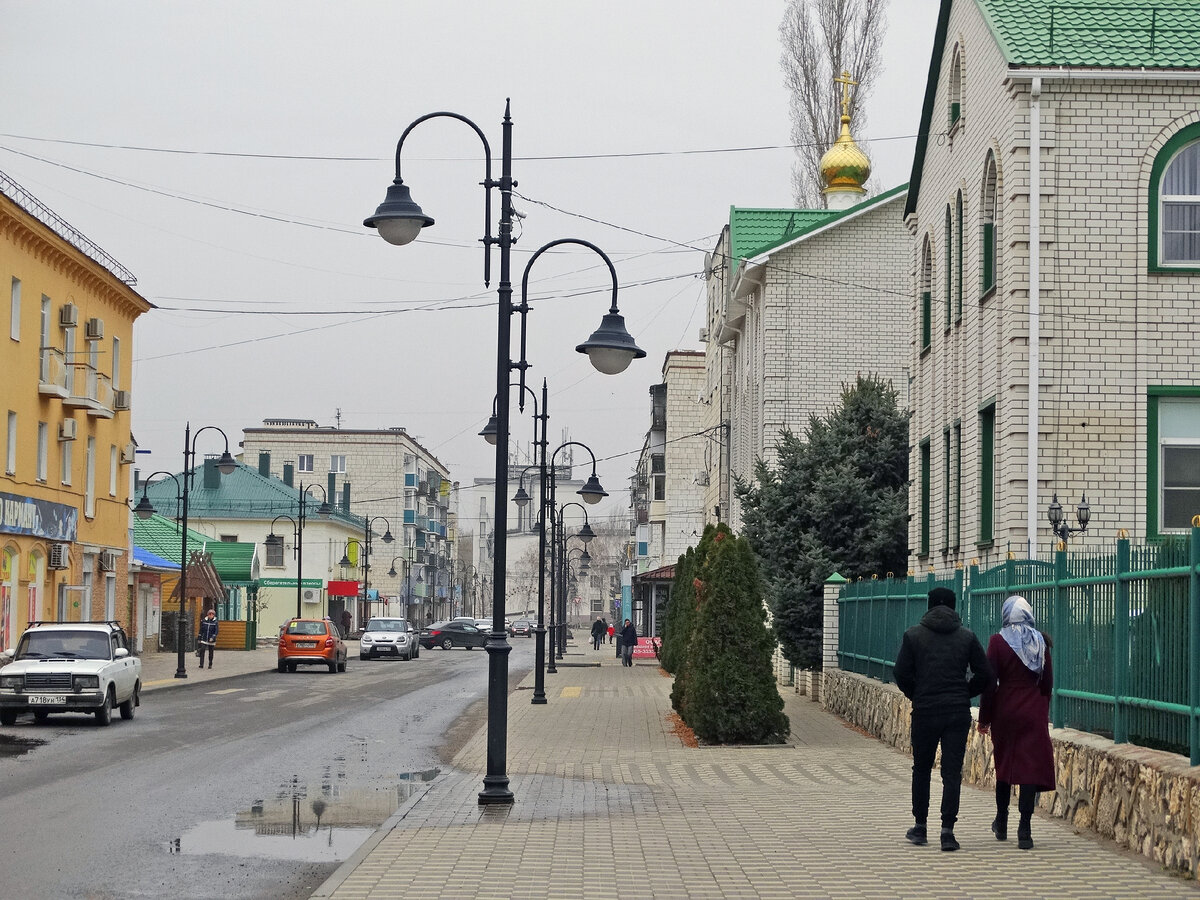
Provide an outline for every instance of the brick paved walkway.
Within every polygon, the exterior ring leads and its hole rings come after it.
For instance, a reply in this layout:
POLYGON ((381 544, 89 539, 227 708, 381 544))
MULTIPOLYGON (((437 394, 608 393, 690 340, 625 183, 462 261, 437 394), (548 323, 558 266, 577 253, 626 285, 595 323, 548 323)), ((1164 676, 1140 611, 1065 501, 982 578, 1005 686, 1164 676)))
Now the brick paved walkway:
MULTIPOLYGON (((651 663, 624 669, 603 650, 584 652, 603 664, 592 668, 562 668, 547 680, 548 705, 530 705, 531 674, 510 697, 508 767, 516 804, 503 808, 477 806, 486 757, 484 730, 463 746, 449 771, 406 805, 313 896, 350 900, 358 898, 758 898, 1035 897, 1140 898, 1197 897, 1197 886, 1092 838, 1077 835, 1061 821, 1034 819, 1035 851, 995 841, 988 830, 994 811, 991 794, 965 787, 957 834, 964 848, 956 854, 907 844, 910 758, 850 729, 805 698, 787 695, 793 743, 773 748, 686 748, 669 728, 669 680, 651 663)), ((934 809, 940 796, 935 772, 934 809)))

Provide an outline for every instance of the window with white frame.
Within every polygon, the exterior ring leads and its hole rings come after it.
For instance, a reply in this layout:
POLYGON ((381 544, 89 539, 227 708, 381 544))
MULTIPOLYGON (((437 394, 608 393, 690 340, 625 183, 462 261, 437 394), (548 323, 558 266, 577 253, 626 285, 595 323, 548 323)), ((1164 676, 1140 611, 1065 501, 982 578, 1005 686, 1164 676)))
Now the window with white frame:
POLYGON ((88 436, 86 444, 85 475, 85 518, 95 518, 95 461, 96 450, 94 437, 88 436))
POLYGON ((265 565, 268 567, 284 567, 284 542, 282 538, 276 541, 269 541, 265 543, 266 552, 265 557, 265 565))
POLYGON ((44 349, 51 346, 50 329, 51 331, 51 310, 52 304, 50 298, 43 294, 41 298, 40 323, 40 348, 44 349))
POLYGON ((1158 471, 1158 528, 1160 532, 1190 528, 1192 517, 1200 513, 1200 396, 1185 397, 1157 397, 1158 471))
POLYGON ((112 388, 115 390, 121 389, 121 379, 120 375, 121 357, 121 346, 120 339, 114 336, 112 339, 111 348, 112 357, 111 362, 111 373, 110 375, 112 388))
POLYGON ((118 458, 118 449, 116 445, 110 445, 109 464, 109 486, 108 491, 110 496, 116 496, 117 492, 117 487, 119 467, 118 458))
POLYGON ((297 459, 297 471, 300 473, 314 473, 314 454, 298 454, 297 459))
POLYGON ((48 457, 48 434, 49 428, 47 422, 39 422, 37 432, 37 448, 36 471, 36 479, 41 482, 47 481, 48 457))
POLYGON ((345 474, 346 470, 346 456, 341 454, 337 454, 330 457, 330 462, 329 473, 345 474))
POLYGON ((60 451, 60 480, 62 485, 67 486, 71 485, 72 481, 73 453, 74 442, 70 441, 64 441, 59 443, 60 451))
POLYGON ((661 501, 666 499, 666 481, 665 454, 651 454, 652 499, 656 501, 661 501))
POLYGON ((10 338, 15 341, 20 341, 21 296, 21 281, 14 277, 11 282, 10 309, 10 338))
POLYGON ((16 470, 17 442, 17 435, 18 421, 16 412, 9 410, 7 418, 6 466, 5 467, 6 474, 11 475, 15 474, 16 470))

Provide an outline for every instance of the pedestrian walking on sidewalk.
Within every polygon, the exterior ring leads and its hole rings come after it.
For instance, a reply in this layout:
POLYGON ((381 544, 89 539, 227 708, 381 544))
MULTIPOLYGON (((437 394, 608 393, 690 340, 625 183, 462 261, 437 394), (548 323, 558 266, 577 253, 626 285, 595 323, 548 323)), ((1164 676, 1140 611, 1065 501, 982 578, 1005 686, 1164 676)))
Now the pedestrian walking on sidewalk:
POLYGON ((598 650, 603 639, 606 629, 602 617, 597 617, 596 621, 592 624, 591 631, 591 636, 594 649, 598 650))
POLYGON ((203 668, 205 651, 208 655, 208 668, 211 669, 213 664, 213 657, 219 628, 214 609, 210 607, 201 622, 197 641, 198 647, 199 667, 203 668))
POLYGON ((629 618, 624 620, 624 626, 621 632, 619 646, 623 666, 632 666, 633 653, 638 641, 638 637, 636 629, 629 618))
POLYGON ((607 625, 607 633, 608 643, 610 644, 614 643, 615 637, 615 625, 607 625))
POLYGON ((962 766, 971 722, 970 699, 991 685, 992 676, 987 657, 976 635, 964 626, 955 610, 956 596, 952 590, 938 586, 929 592, 928 610, 918 624, 905 631, 894 667, 895 683, 912 702, 911 735, 913 758, 911 797, 914 825, 905 835, 915 845, 926 845, 931 773, 939 743, 942 751, 941 766, 942 789, 940 846, 943 851, 956 851, 960 845, 953 834, 960 803, 962 766))
POLYGON ((1031 820, 1038 792, 1056 789, 1053 749, 1048 732, 1048 711, 1053 679, 1049 639, 1035 627, 1032 609, 1024 598, 1013 594, 1002 605, 1002 628, 989 639, 987 656, 995 676, 995 689, 985 692, 979 711, 978 729, 981 734, 991 733, 995 759, 997 815, 991 827, 998 841, 1007 840, 1008 812, 1013 785, 1019 785, 1018 801, 1019 819, 1017 834, 1019 849, 1032 849, 1031 820))

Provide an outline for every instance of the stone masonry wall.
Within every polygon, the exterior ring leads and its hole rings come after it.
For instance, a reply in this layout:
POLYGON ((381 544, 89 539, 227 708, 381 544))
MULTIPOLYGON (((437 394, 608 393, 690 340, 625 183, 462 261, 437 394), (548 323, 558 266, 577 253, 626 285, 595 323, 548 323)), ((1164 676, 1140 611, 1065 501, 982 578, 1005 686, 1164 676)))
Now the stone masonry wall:
MULTIPOLYGON (((1198 877, 1197 848, 1200 835, 1200 767, 1192 767, 1179 755, 1111 741, 1071 729, 1050 729, 1055 755, 1057 791, 1041 794, 1038 805, 1045 813, 1069 821, 1079 831, 1090 831, 1153 860, 1167 868, 1198 877)), ((909 736, 910 704, 895 686, 829 667, 822 674, 822 700, 826 709, 900 750, 911 752, 909 736)), ((964 783, 993 788, 995 781, 991 740, 971 728, 963 774, 964 783)))

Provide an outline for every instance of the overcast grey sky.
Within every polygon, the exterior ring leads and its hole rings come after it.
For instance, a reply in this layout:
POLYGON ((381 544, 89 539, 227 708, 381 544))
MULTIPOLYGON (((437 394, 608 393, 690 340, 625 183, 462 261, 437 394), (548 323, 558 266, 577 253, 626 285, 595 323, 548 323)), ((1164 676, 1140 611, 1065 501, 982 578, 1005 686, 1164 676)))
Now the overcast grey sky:
MULTIPOLYGON (((474 119, 491 143, 498 177, 504 99, 511 96, 520 227, 512 264, 515 289, 531 252, 550 240, 577 236, 600 245, 615 261, 626 325, 649 356, 616 378, 599 375, 573 347, 597 327, 611 282, 598 257, 585 250, 544 254, 531 270, 530 383, 549 378, 552 448, 567 433, 597 452, 602 482, 623 511, 628 481, 649 422, 648 387, 659 380, 666 351, 697 348, 704 317, 702 263, 733 207, 790 207, 789 119, 779 63, 780 0, 611 0, 607 3, 344 0, 340 2, 0 0, 0 168, 136 274, 140 292, 159 308, 140 319, 135 333, 132 423, 140 447, 152 451, 142 470, 181 468, 184 424, 221 426, 234 442, 265 417, 308 418, 354 428, 406 427, 465 484, 493 472, 491 448, 476 436, 490 412, 495 380, 497 255, 490 291, 482 285, 483 164, 477 136, 449 119, 425 123, 405 142, 404 175, 415 199, 438 223, 413 245, 392 248, 363 226, 393 177, 395 142, 413 118, 446 109, 474 119)), ((937 7, 935 0, 891 0, 883 77, 856 135, 870 145, 876 182, 883 190, 908 180, 937 7)), ((527 444, 533 425, 514 411, 513 437, 527 444)), ((372 485, 354 485, 355 496, 371 497, 372 485)))

